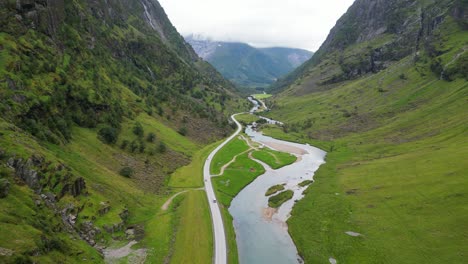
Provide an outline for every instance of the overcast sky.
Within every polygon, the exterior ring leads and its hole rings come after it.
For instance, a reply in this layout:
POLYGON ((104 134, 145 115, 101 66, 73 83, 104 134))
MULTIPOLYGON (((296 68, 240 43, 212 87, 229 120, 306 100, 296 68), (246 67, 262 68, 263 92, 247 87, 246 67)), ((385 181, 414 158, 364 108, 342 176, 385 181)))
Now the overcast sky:
POLYGON ((182 35, 199 34, 220 41, 235 41, 244 42, 259 47, 266 47, 279 46, 301 48, 316 51, 320 46, 339 17, 344 14, 354 0, 159 0, 174 25, 182 35))

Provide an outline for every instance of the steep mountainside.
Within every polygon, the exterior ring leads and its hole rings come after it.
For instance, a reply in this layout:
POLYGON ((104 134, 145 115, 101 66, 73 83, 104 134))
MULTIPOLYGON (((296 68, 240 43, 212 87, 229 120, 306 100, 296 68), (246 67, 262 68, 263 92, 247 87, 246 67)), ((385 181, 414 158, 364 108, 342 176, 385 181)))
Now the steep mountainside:
POLYGON ((290 72, 309 59, 313 53, 305 50, 288 48, 256 48, 246 44, 242 43, 221 42, 206 40, 189 35, 186 39, 193 47, 199 56, 212 64, 225 77, 241 87, 248 88, 265 88, 274 82, 280 77, 290 72))
POLYGON ((443 14, 447 12, 453 14, 453 19, 457 20, 460 26, 466 28, 466 14, 463 7, 467 2, 462 0, 452 5, 452 0, 434 2, 428 1, 421 3, 417 1, 356 1, 344 16, 340 18, 321 47, 311 59, 289 75, 275 83, 272 87, 272 91, 280 91, 297 82, 307 82, 307 90, 301 91, 306 93, 311 91, 329 89, 339 82, 354 79, 369 73, 375 73, 387 68, 394 62, 411 55, 415 56, 415 61, 420 57, 419 51, 424 51, 431 58, 436 60, 431 62, 435 71, 446 79, 450 79, 460 75, 466 76, 466 72, 460 67, 456 70, 452 69, 456 65, 452 64, 447 69, 436 59, 443 51, 438 46, 440 42, 440 33, 436 30, 444 20, 443 14))
MULTIPOLYGON (((232 85, 207 63, 200 59, 192 49, 177 32, 156 0, 127 1, 81 0, 74 1, 56 0, 18 0, 0 2, 0 144, 0 263, 72 263, 86 261, 96 263, 103 262, 102 249, 113 241, 127 238, 141 240, 152 262, 160 263, 174 254, 173 244, 179 211, 165 213, 164 217, 157 214, 162 201, 171 193, 169 175, 192 159, 203 146, 224 136, 231 130, 227 117, 238 104, 232 85), (145 242, 148 237, 153 237, 152 244, 145 242), (125 232, 128 227, 132 227, 130 236, 125 232)), ((202 186, 201 182, 189 187, 202 186)))
POLYGON ((292 74, 277 83, 274 87, 279 93, 267 101, 272 110, 266 115, 285 122, 285 126, 264 128, 264 133, 287 139, 310 143, 327 151, 327 163, 320 167, 305 198, 297 203, 288 222, 290 233, 306 263, 328 263, 335 260, 339 263, 464 263, 467 240, 468 218, 468 180, 466 176, 468 149, 467 125, 468 115, 468 60, 467 1, 379 0, 357 0, 337 23, 320 49, 312 58, 292 74))

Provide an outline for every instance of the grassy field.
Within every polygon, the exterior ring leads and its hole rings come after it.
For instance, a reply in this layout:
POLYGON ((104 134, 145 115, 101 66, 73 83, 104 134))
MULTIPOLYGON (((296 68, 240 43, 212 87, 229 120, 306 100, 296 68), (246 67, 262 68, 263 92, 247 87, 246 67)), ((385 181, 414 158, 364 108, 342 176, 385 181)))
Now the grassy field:
POLYGON ((236 116, 236 120, 237 120, 245 125, 248 124, 255 122, 255 121, 259 120, 259 117, 253 114, 246 113, 248 114, 241 114, 236 116))
POLYGON ((289 165, 293 163, 297 160, 297 157, 291 154, 283 152, 276 151, 269 149, 266 148, 252 152, 252 155, 254 158, 264 162, 274 169, 278 169, 285 166, 289 165))
POLYGON ((173 173, 170 178, 169 183, 169 187, 176 188, 198 188, 204 186, 203 181, 203 175, 202 171, 206 158, 211 152, 220 142, 218 142, 210 145, 197 152, 193 155, 191 163, 186 166, 180 168, 173 173))
POLYGON ((211 167, 210 170, 212 174, 216 175, 220 173, 221 171, 222 166, 223 166, 230 161, 238 154, 248 150, 250 148, 249 147, 245 141, 238 138, 235 138, 232 140, 221 149, 214 157, 211 163, 211 167))
POLYGON ((268 98, 272 97, 272 95, 270 94, 255 94, 251 96, 253 96, 253 97, 259 100, 267 99, 268 98))
POLYGON ((327 163, 321 166, 314 178, 315 182, 308 188, 306 197, 297 203, 288 222, 290 232, 301 254, 308 263, 327 263, 330 256, 343 263, 464 263, 467 249, 468 212, 467 179, 468 164, 465 160, 468 155, 468 146, 466 142, 468 86, 466 80, 441 81, 427 72, 423 74, 403 61, 383 72, 348 83, 329 91, 314 93, 299 97, 287 96, 276 99, 280 108, 269 113, 276 119, 289 123, 289 129, 270 128, 263 131, 267 134, 283 139, 312 144, 328 151, 327 163), (357 232, 363 236, 354 237, 347 235, 347 231, 357 232), (407 81, 398 77, 404 71, 407 81), (385 93, 371 88, 380 86, 385 93), (311 127, 305 124, 311 119, 311 127))
POLYGON ((254 161, 249 158, 247 152, 237 157, 236 161, 227 168, 222 176, 218 176, 213 178, 213 183, 216 193, 219 202, 224 205, 228 207, 233 199, 243 188, 254 180, 258 176, 264 173, 265 169, 261 165, 254 161))
POLYGON ((203 191, 191 191, 184 195, 185 197, 181 203, 178 217, 179 223, 174 248, 174 252, 171 259, 171 263, 186 263, 203 264, 211 262, 213 255, 213 237, 210 214, 208 203, 205 192, 203 191))
POLYGON ((226 237, 227 249, 227 254, 228 264, 237 264, 239 263, 239 259, 237 247, 236 235, 235 230, 233 224, 233 219, 228 210, 228 207, 224 206, 225 205, 220 204, 220 207, 223 220, 226 237))

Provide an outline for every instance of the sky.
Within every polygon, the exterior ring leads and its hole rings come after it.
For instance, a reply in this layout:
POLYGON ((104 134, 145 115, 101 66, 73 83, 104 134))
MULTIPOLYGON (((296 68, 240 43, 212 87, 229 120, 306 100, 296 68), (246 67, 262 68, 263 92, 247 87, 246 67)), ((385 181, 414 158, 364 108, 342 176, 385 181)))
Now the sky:
POLYGON ((199 35, 218 41, 243 42, 258 47, 285 47, 302 48, 312 51, 316 51, 326 38, 330 30, 355 0, 159 0, 173 24, 183 36, 192 34, 199 35))

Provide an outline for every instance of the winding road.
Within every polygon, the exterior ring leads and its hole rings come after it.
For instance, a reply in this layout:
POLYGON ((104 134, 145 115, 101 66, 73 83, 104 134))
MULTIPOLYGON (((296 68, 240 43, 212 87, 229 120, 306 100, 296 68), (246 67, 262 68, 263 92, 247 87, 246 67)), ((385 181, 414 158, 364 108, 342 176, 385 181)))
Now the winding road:
POLYGON ((215 250, 214 259, 214 264, 227 264, 227 251, 225 231, 223 223, 221 212, 218 204, 216 198, 212 184, 211 179, 210 168, 211 162, 213 158, 220 149, 224 147, 227 143, 239 134, 242 129, 241 125, 235 118, 235 116, 242 113, 231 115, 231 119, 237 124, 238 128, 234 134, 233 134, 215 149, 211 152, 206 160, 204 165, 203 172, 205 184, 205 188, 209 204, 213 226, 214 236, 214 252, 215 250))

